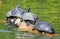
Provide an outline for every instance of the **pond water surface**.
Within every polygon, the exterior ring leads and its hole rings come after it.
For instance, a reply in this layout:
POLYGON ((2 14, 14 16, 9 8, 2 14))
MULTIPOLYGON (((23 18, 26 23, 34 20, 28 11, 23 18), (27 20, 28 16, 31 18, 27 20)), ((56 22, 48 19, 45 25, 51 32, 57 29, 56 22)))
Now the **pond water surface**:
POLYGON ((0 30, 1 31, 0 34, 1 35, 0 39, 56 39, 60 39, 60 36, 47 37, 48 36, 41 35, 37 35, 32 33, 20 31, 21 32, 15 31, 11 31, 11 32, 4 30, 0 30), (5 38, 3 38, 3 37, 4 37, 5 38))

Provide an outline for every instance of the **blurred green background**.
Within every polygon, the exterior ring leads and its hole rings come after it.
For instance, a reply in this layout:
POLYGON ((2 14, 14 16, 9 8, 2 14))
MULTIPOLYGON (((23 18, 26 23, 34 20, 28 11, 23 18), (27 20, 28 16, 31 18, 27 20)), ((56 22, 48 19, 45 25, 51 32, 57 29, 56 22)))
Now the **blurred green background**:
MULTIPOLYGON (((6 13, 12 9, 15 8, 16 5, 20 4, 22 9, 25 11, 26 11, 26 8, 30 7, 31 8, 31 12, 32 12, 38 16, 40 21, 42 21, 49 22, 55 30, 57 34, 60 34, 60 0, 0 0, 0 30, 3 29, 3 30, 7 29, 4 24, 5 24, 5 21, 6 13)), ((7 37, 6 35, 9 35, 6 33, 0 33, 0 39, 8 39, 7 37)), ((11 35, 11 38, 8 38, 11 39, 13 39, 11 35)))

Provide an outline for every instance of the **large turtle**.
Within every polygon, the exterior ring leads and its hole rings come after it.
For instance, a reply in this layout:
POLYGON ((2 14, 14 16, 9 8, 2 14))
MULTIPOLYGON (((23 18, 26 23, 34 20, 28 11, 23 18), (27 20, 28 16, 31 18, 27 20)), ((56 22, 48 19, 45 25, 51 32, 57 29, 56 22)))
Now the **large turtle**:
POLYGON ((7 26, 10 31, 11 28, 18 27, 17 25, 14 24, 19 23, 21 20, 20 19, 21 19, 23 14, 24 14, 24 11, 20 8, 20 5, 17 5, 14 9, 8 12, 6 16, 6 25, 9 25, 7 26), (17 18, 19 18, 18 20, 17 18), (16 19, 17 19, 17 20, 16 19), (16 22, 15 22, 16 21, 16 22), (12 26, 13 25, 13 26, 12 26))
POLYGON ((6 20, 7 22, 9 18, 17 18, 17 17, 21 18, 24 13, 24 11, 20 8, 19 7, 21 6, 17 5, 16 8, 8 12, 6 16, 6 20))

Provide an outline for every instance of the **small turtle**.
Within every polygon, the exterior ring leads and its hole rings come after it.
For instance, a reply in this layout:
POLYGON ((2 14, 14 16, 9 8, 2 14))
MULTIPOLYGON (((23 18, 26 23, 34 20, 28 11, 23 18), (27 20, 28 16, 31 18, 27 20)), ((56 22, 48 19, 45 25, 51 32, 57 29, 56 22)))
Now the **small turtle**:
POLYGON ((54 34, 55 32, 51 25, 47 22, 37 22, 35 26, 35 28, 39 31, 43 33, 43 32, 46 33, 54 34))

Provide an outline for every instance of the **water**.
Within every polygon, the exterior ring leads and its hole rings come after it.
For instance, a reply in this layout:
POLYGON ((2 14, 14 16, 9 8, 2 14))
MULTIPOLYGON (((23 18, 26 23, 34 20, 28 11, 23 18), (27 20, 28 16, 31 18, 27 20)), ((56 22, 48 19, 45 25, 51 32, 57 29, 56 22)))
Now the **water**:
POLYGON ((60 36, 49 37, 42 35, 35 35, 37 34, 30 33, 26 31, 17 31, 17 29, 15 28, 10 31, 6 30, 0 30, 0 39, 56 39, 60 39, 60 36), (3 38, 3 37, 4 37, 5 38, 3 38))
POLYGON ((9 32, 11 31, 5 30, 0 30, 0 32, 9 32))
MULTIPOLYGON (((7 34, 4 36, 4 39, 60 39, 60 36, 49 37, 42 35, 38 35, 31 33, 30 33, 26 31, 25 32, 23 31, 17 31, 17 29, 16 28, 8 27, 8 30, 11 30, 11 32, 9 32, 5 30, 0 31, 1 32, 5 32, 1 35, 7 34)), ((1 39, 3 39, 3 37, 0 38, 1 39)), ((12 25, 11 23, 10 25, 12 25)), ((13 25, 13 27, 14 27, 14 26, 13 25)))
POLYGON ((7 30, 0 30, 1 31, 3 32, 0 32, 0 39, 56 39, 60 39, 60 36, 49 37, 42 35, 38 35, 31 33, 30 33, 26 31, 24 32, 25 31, 20 31, 20 32, 16 30, 15 31, 7 32, 7 30), (4 37, 5 38, 3 38, 3 37, 4 37))
POLYGON ((60 39, 60 36, 49 37, 42 35, 37 35, 32 33, 26 32, 18 32, 14 35, 17 37, 14 38, 19 39, 60 39))

